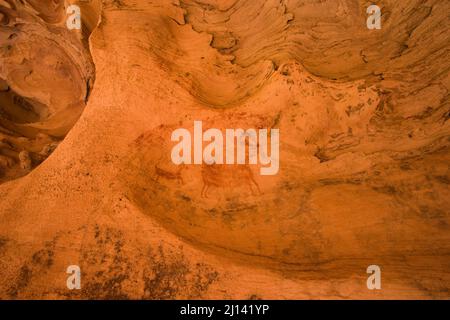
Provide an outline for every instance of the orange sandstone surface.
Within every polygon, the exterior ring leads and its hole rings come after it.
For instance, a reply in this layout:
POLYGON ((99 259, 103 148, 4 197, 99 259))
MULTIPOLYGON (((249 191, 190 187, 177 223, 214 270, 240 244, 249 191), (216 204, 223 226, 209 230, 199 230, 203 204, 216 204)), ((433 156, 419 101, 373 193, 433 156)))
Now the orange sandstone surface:
POLYGON ((0 0, 0 299, 338 299, 361 298, 388 299, 450 299, 450 97, 450 2, 445 0, 378 0, 382 13, 382 29, 370 31, 366 25, 368 0, 144 0, 40 1, 0 0), (175 165, 171 158, 171 133, 180 127, 192 131, 195 121, 202 121, 204 128, 279 129, 279 172, 274 175, 260 175, 261 164, 175 165), (81 8, 82 30, 68 30, 66 9, 74 3, 81 8), (381 266, 382 290, 368 290, 366 270, 369 265, 381 266), (66 268, 77 264, 81 270, 81 290, 68 290, 66 268))

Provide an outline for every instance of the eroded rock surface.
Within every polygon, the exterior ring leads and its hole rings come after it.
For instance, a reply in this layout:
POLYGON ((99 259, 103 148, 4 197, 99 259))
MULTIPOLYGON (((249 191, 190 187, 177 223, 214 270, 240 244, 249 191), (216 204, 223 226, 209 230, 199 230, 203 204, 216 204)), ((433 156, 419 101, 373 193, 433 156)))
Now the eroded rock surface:
POLYGON ((78 119, 86 104, 94 79, 94 71, 89 52, 82 42, 81 35, 68 30, 66 26, 66 9, 69 4, 64 1, 30 1, 24 2, 11 0, 0 2, 1 23, 0 28, 0 42, 1 46, 0 65, 0 168, 3 181, 21 176, 46 159, 56 146, 65 136, 78 119))
MULTIPOLYGON (((381 31, 366 28, 366 9, 372 2, 351 0, 254 0, 149 1, 125 0, 80 3, 90 29, 100 15, 102 20, 87 42, 95 64, 95 88, 81 117, 61 146, 31 175, 0 185, 0 296, 18 298, 113 298, 154 299, 193 298, 449 298, 450 282, 449 144, 450 34, 448 30, 450 2, 437 0, 377 1, 383 12, 381 31), (171 160, 171 132, 178 128, 191 128, 195 120, 201 120, 206 128, 276 128, 280 130, 280 172, 274 176, 260 176, 258 166, 175 166, 171 160), (66 267, 79 264, 83 272, 82 289, 74 292, 66 289, 66 267), (374 263, 383 269, 382 291, 368 291, 366 268, 374 263)), ((34 164, 34 158, 48 142, 38 144, 38 139, 61 139, 76 122, 85 102, 87 79, 93 78, 82 48, 87 43, 86 33, 69 35, 59 24, 58 3, 37 11, 37 2, 30 1, 32 22, 20 27, 47 29, 23 42, 8 38, 12 32, 8 22, 1 34, 25 53, 48 52, 37 45, 58 36, 74 45, 57 47, 46 55, 55 59, 37 66, 36 76, 23 77, 33 67, 33 60, 16 55, 23 64, 11 63, 15 56, 5 55, 1 65, 4 97, 5 129, 2 150, 13 149, 3 165, 25 170, 34 164), (68 83, 57 77, 56 64, 71 75, 68 83), (13 147, 22 141, 38 148, 13 147), (16 106, 12 91, 20 98, 21 109, 16 106)), ((13 16, 9 8, 1 10, 13 16)))

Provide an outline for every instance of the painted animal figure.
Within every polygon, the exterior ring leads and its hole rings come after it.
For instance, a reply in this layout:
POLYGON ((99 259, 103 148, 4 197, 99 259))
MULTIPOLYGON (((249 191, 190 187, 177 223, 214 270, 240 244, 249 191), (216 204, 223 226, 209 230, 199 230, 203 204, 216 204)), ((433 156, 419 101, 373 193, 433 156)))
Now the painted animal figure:
POLYGON ((161 177, 168 180, 175 180, 180 184, 184 184, 184 181, 181 174, 183 169, 184 169, 184 166, 180 166, 176 172, 172 172, 161 168, 156 165, 155 166, 155 172, 156 176, 155 180, 158 182, 161 177))

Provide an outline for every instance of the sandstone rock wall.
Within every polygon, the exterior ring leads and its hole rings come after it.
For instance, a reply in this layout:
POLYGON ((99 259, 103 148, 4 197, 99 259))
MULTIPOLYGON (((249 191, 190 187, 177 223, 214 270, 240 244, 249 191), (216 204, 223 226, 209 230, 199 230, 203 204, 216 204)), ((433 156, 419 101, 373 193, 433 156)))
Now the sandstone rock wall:
POLYGON ((189 298, 411 298, 448 299, 450 286, 449 141, 450 34, 448 30, 450 2, 440 0, 376 1, 382 9, 382 29, 370 31, 366 25, 368 1, 346 0, 209 0, 107 1, 79 2, 84 24, 81 32, 66 30, 63 19, 68 2, 0 1, 0 60, 0 165, 4 183, 0 187, 0 298, 107 298, 160 299, 189 298), (195 120, 202 120, 206 128, 276 128, 280 130, 280 172, 274 176, 259 176, 259 166, 175 166, 170 159, 170 133, 177 128, 191 128, 195 120), (371 291, 366 288, 366 268, 374 263, 382 268, 383 290, 371 291), (79 265, 83 274, 81 290, 67 290, 65 269, 70 265, 79 265), (27 153, 35 169, 27 175, 27 153))

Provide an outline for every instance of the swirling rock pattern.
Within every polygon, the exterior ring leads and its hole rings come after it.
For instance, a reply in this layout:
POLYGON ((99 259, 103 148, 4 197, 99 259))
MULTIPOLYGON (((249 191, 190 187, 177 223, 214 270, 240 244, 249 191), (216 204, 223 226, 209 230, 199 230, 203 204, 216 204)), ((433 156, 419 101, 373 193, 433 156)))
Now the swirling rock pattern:
POLYGON ((2 42, 11 43, 2 49, 1 77, 3 150, 11 150, 4 163, 26 171, 35 164, 35 149, 12 146, 23 141, 40 148, 39 139, 61 139, 72 129, 56 151, 30 175, 0 185, 0 296, 16 298, 114 298, 161 299, 184 298, 411 298, 449 299, 450 285, 449 142, 450 34, 448 30, 450 2, 437 0, 377 1, 383 12, 381 31, 366 28, 368 0, 186 0, 172 1, 107 0, 81 4, 88 32, 69 36, 59 25, 62 5, 54 1, 40 10, 36 0, 18 10, 11 0, 2 5, 2 42), (170 159, 170 133, 177 128, 191 128, 194 120, 202 120, 206 128, 278 128, 280 132, 280 174, 260 177, 256 166, 174 166, 170 159), (67 291, 65 267, 77 263, 83 271, 82 290, 67 291), (368 291, 366 268, 373 263, 382 267, 382 291, 368 291), (95 86, 80 120, 92 71, 82 47, 89 47, 95 67, 95 86), (34 22, 12 27, 9 23, 21 15, 34 22), (60 37, 51 53, 40 45, 60 37), (46 55, 46 62, 34 66, 33 59, 46 55))
POLYGON ((0 142, 0 168, 3 180, 9 180, 28 173, 33 167, 45 160, 78 119, 85 105, 94 80, 93 65, 89 54, 78 35, 69 31, 66 27, 66 8, 68 4, 63 1, 29 1, 25 3, 11 0, 1 4, 0 11, 3 16, 0 32, 1 51, 0 56, 0 142), (30 158, 30 165, 23 165, 23 157, 19 156, 21 152, 30 158))

